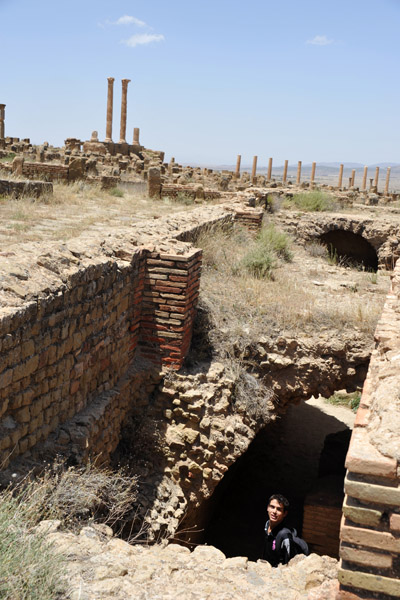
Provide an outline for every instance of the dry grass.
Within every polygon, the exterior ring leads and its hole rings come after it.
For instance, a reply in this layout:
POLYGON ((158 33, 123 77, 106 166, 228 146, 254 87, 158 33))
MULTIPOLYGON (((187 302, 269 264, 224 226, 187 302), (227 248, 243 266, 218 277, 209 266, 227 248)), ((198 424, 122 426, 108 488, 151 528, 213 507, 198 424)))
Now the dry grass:
POLYGON ((11 243, 46 240, 64 240, 78 236, 88 229, 120 226, 185 210, 191 210, 197 206, 193 204, 183 205, 167 198, 157 201, 148 198, 146 194, 138 191, 114 190, 102 190, 99 186, 77 182, 70 185, 54 183, 54 193, 38 200, 28 196, 16 199, 0 196, 0 247, 5 247, 11 243))
POLYGON ((372 336, 380 314, 389 283, 387 275, 383 273, 379 274, 376 281, 372 282, 370 273, 329 265, 323 257, 309 255, 303 248, 294 246, 293 263, 279 263, 273 273, 273 280, 255 278, 244 271, 234 268, 247 251, 251 242, 244 232, 231 236, 223 232, 214 232, 213 236, 205 236, 196 242, 204 251, 204 265, 202 277, 201 300, 209 312, 213 323, 212 340, 217 346, 226 347, 228 339, 232 343, 246 344, 265 334, 284 332, 292 334, 311 333, 322 330, 355 331, 372 336))
POLYGON ((119 532, 127 520, 131 520, 137 496, 137 478, 125 475, 121 472, 95 468, 91 464, 81 468, 65 468, 62 463, 56 463, 39 477, 34 479, 28 478, 0 493, 0 597, 12 600, 54 600, 65 596, 65 589, 67 582, 64 575, 63 556, 55 553, 43 533, 34 528, 44 519, 59 519, 64 528, 77 531, 84 525, 93 522, 107 523, 119 532))

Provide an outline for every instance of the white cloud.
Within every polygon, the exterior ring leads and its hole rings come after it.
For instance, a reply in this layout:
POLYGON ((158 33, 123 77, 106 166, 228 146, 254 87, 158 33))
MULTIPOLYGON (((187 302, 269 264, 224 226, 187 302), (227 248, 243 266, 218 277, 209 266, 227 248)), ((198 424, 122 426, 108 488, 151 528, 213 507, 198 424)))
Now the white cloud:
POLYGON ((136 34, 132 36, 126 40, 122 40, 122 43, 130 47, 134 47, 140 45, 145 45, 154 42, 159 42, 165 40, 164 35, 160 34, 151 34, 146 33, 142 34, 136 34))
POLYGON ((329 39, 328 39, 326 35, 317 35, 312 39, 306 41, 308 42, 305 43, 314 45, 323 46, 329 45, 333 43, 333 40, 329 39))
POLYGON ((139 27, 143 27, 147 24, 146 23, 132 16, 124 15, 118 19, 114 22, 111 24, 118 25, 131 25, 131 24, 135 25, 139 27))

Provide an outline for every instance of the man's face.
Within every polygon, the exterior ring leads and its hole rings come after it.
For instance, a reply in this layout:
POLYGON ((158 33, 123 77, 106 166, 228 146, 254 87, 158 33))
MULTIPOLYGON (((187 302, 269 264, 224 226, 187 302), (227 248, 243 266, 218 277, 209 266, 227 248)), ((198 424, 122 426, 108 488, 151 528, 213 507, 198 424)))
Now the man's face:
POLYGON ((273 528, 281 523, 286 516, 287 512, 284 508, 283 504, 279 502, 275 499, 270 501, 267 510, 268 514, 270 523, 270 527, 273 528))

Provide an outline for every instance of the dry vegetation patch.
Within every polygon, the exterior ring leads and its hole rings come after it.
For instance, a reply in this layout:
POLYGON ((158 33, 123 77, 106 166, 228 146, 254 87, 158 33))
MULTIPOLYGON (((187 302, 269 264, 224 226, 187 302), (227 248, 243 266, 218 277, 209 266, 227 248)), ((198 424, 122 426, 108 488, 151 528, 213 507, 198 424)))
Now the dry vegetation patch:
POLYGON ((96 185, 77 182, 69 185, 54 183, 54 194, 38 199, 27 196, 17 199, 0 196, 0 248, 12 243, 46 240, 65 240, 78 236, 88 229, 104 230, 108 226, 121 226, 174 213, 196 208, 196 204, 183 204, 168 198, 157 200, 149 199, 145 192, 115 188, 104 190, 96 185))
POLYGON ((285 260, 275 252, 273 268, 260 277, 243 267, 245 257, 258 245, 244 230, 237 230, 232 234, 218 230, 200 238, 197 243, 204 251, 204 263, 201 286, 201 301, 211 315, 213 340, 222 350, 229 339, 232 343, 241 339, 243 344, 259 339, 261 335, 286 334, 294 335, 305 334, 314 335, 322 330, 357 331, 372 338, 389 286, 389 273, 382 271, 377 274, 330 264, 325 255, 318 255, 313 247, 310 251, 292 242, 288 250, 291 254, 291 260, 285 260))

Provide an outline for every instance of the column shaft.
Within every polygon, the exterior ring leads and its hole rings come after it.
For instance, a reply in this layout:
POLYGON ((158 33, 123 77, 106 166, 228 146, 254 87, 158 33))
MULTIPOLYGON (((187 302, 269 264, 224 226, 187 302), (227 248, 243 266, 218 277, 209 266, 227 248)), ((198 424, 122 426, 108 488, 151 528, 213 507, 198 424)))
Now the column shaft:
POLYGON ((272 168, 273 158, 269 158, 268 168, 267 179, 269 181, 271 180, 272 174, 272 168))
POLYGON ((120 133, 119 143, 126 143, 126 132, 127 110, 127 93, 128 83, 131 81, 128 79, 122 79, 122 86, 121 109, 120 133))
POLYGON ((237 155, 237 160, 236 165, 235 176, 237 180, 240 176, 241 157, 241 156, 242 155, 237 155))
POLYGON ((300 184, 301 180, 301 175, 302 161, 298 161, 297 175, 296 182, 298 184, 300 184))
POLYGON ((366 189, 367 175, 368 171, 368 167, 366 166, 364 166, 363 178, 362 183, 362 191, 365 191, 366 189))
POLYGON ((114 78, 109 76, 108 81, 108 88, 107 105, 106 128, 106 135, 105 142, 112 142, 112 131, 113 109, 113 90, 114 78))
POLYGON ((285 160, 284 164, 283 177, 282 179, 283 183, 286 183, 287 179, 288 164, 288 160, 285 160))
POLYGON ((344 165, 342 164, 340 164, 339 171, 338 188, 342 188, 343 172, 344 165))
POLYGON ((252 183, 254 183, 253 180, 254 180, 256 176, 257 166, 257 156, 254 156, 253 158, 252 173, 251 175, 252 183))
POLYGON ((312 163, 311 176, 311 180, 310 178, 311 183, 314 183, 316 167, 316 162, 314 162, 312 163))
POLYGON ((389 189, 389 183, 390 177, 391 167, 388 167, 387 169, 386 178, 385 187, 384 191, 385 195, 388 195, 389 189))

